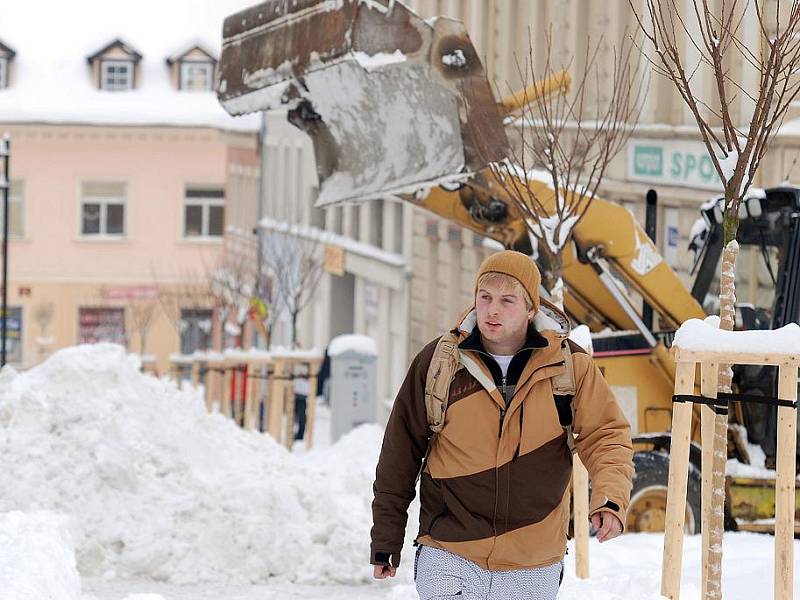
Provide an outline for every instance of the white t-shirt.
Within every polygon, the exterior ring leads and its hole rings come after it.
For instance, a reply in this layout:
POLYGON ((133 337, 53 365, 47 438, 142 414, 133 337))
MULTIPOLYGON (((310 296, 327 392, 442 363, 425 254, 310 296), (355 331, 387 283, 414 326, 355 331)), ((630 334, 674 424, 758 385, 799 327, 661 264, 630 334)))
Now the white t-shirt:
POLYGON ((304 378, 295 378, 293 381, 294 393, 301 395, 308 396, 310 392, 310 384, 308 379, 304 378))
POLYGON ((514 355, 499 355, 491 354, 500 367, 503 377, 505 377, 510 363, 514 355))

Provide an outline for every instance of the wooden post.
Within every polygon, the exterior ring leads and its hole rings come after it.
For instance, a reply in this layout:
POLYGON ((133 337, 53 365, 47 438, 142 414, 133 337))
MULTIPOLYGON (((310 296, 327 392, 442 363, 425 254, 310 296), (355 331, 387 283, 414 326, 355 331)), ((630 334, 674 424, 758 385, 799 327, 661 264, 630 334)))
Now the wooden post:
MULTIPOLYGON (((703 404, 700 408, 701 416, 701 442, 702 446, 701 483, 701 539, 702 565, 701 569, 702 597, 706 598, 707 590, 709 557, 708 553, 709 543, 709 533, 711 529, 712 485, 715 413, 712 407, 703 404)), ((711 398, 716 398, 718 389, 718 367, 717 363, 706 362, 701 364, 701 395, 711 398)))
POLYGON ((212 399, 213 397, 212 388, 213 378, 211 368, 211 362, 206 362, 205 367, 206 371, 204 379, 204 390, 206 406, 208 413, 212 413, 213 409, 213 403, 212 399))
POLYGON ((589 579, 589 492, 588 488, 589 480, 587 470, 576 452, 573 456, 573 505, 574 509, 573 520, 576 561, 576 576, 581 579, 589 579))
POLYGON ((244 413, 243 426, 245 430, 253 430, 252 420, 253 402, 254 391, 257 386, 258 379, 256 378, 258 369, 257 364, 253 362, 248 362, 247 367, 246 376, 251 377, 245 389, 244 408, 244 413))
MULTIPOLYGON (((685 520, 685 504, 687 493, 687 483, 692 411, 692 404, 687 402, 673 403, 673 413, 665 529, 661 590, 661 594, 671 600, 678 600, 680 593, 680 581, 685 520)), ((695 363, 678 360, 676 367, 675 395, 690 395, 694 394, 695 363)))
POLYGON ((192 386, 196 388, 199 383, 199 374, 200 362, 195 359, 192 361, 191 372, 191 380, 192 386))
POLYGON ((275 359, 273 379, 270 386, 271 389, 269 407, 268 430, 275 440, 280 443, 281 439, 282 421, 284 410, 287 372, 285 359, 275 359))
POLYGON ((211 380, 209 376, 208 365, 207 363, 199 363, 198 366, 198 382, 200 379, 200 370, 205 367, 206 371, 205 376, 202 380, 203 382, 203 390, 206 407, 208 413, 212 412, 211 396, 209 388, 209 384, 211 380))
POLYGON ((314 359, 309 362, 309 393, 306 408, 306 429, 305 434, 306 450, 311 450, 313 443, 314 424, 315 414, 315 410, 317 399, 316 393, 318 377, 318 373, 321 362, 319 359, 314 359))
POLYGON ((209 395, 209 411, 213 410, 213 405, 215 401, 219 403, 218 409, 222 414, 222 406, 221 402, 223 390, 219 388, 224 379, 223 373, 221 371, 224 367, 224 361, 220 360, 208 361, 207 368, 209 369, 207 373, 207 388, 209 395))
POLYGON ((227 418, 231 418, 231 395, 230 393, 232 373, 232 367, 225 360, 222 363, 223 372, 222 383, 223 388, 222 393, 221 413, 227 418))
POLYGON ((233 411, 233 418, 236 424, 238 425, 242 423, 242 399, 240 395, 241 385, 240 385, 244 375, 242 368, 242 364, 237 362, 238 363, 231 364, 231 376, 229 393, 231 398, 233 411))
POLYGON ((294 387, 294 382, 295 370, 297 363, 295 359, 287 359, 288 368, 287 369, 287 379, 284 387, 286 400, 284 408, 286 418, 285 427, 285 438, 284 442, 287 449, 291 450, 294 439, 295 394, 294 387))
MULTIPOLYGON (((791 600, 793 596, 793 549, 795 494, 796 442, 796 408, 778 406, 778 413, 776 459, 775 524, 775 550, 774 597, 778 600, 791 600)), ((778 395, 779 399, 797 402, 797 386, 798 364, 792 363, 779 365, 779 374, 778 395)))

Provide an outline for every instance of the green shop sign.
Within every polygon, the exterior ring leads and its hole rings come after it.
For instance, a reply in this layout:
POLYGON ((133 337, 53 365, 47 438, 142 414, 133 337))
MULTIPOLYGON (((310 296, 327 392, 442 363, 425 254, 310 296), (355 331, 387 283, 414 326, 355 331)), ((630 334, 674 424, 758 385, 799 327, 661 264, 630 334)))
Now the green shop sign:
POLYGON ((699 188, 713 190, 721 190, 722 186, 709 155, 703 143, 690 141, 658 140, 631 140, 628 145, 628 180, 699 188))

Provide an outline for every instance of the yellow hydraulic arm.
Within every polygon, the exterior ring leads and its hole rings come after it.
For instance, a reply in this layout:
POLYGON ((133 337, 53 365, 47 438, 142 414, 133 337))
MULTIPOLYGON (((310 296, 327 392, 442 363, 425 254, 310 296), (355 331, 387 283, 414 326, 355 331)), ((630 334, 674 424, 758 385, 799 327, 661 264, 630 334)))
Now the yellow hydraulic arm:
MULTIPOLYGON (((567 291, 565 306, 580 321, 588 324, 595 330, 608 326, 614 329, 638 329, 634 319, 608 287, 608 282, 630 288, 646 300, 661 317, 664 329, 676 328, 687 319, 705 317, 702 308, 685 287, 677 275, 659 254, 652 242, 628 210, 607 200, 595 198, 573 231, 574 245, 566 245, 563 256, 564 278, 567 291), (604 267, 613 275, 604 277, 598 270, 604 267), (576 247, 582 256, 576 256, 576 247)), ((456 191, 435 188, 417 204, 449 220, 460 224, 510 247, 523 247, 528 244, 525 223, 509 197, 487 168, 456 191)), ((530 181, 529 186, 537 186, 535 192, 545 206, 555 203, 553 191, 544 182, 530 181)))

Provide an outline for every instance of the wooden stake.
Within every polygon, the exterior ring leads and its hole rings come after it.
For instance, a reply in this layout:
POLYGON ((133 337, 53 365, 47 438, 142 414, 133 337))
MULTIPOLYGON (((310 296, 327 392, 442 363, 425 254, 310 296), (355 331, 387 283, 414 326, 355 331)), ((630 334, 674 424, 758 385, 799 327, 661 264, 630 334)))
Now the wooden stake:
MULTIPOLYGON (((205 376, 203 380, 204 392, 204 397, 207 410, 208 414, 212 412, 212 404, 211 399, 212 395, 210 392, 210 384, 211 380, 209 371, 207 369, 205 376)), ((202 366, 199 362, 197 366, 198 372, 198 381, 200 381, 200 370, 202 366)), ((209 367, 206 363, 206 369, 209 367)))
MULTIPOLYGON (((791 600, 793 596, 793 545, 795 498, 796 438, 796 408, 784 407, 780 406, 778 410, 776 461, 775 524, 775 566, 774 597, 778 600, 791 600)), ((797 386, 798 364, 780 365, 779 373, 778 398, 785 400, 797 401, 797 386)))
MULTIPOLYGON (((701 569, 702 597, 706 598, 707 590, 709 555, 709 533, 711 528, 712 490, 715 414, 712 407, 703 404, 700 408, 701 414, 701 442, 702 446, 701 483, 701 537, 702 565, 701 569)), ((717 363, 708 362, 701 364, 701 395, 712 398, 717 398, 718 368, 717 363)))
POLYGON ((210 396, 209 405, 213 408, 214 402, 218 402, 218 409, 222 415, 222 409, 221 400, 223 396, 223 390, 219 388, 224 385, 224 381, 223 371, 219 371, 224 369, 224 361, 209 362, 208 364, 209 370, 207 374, 207 385, 210 396))
POLYGON ((282 419, 284 411, 285 393, 286 361, 282 359, 276 359, 274 368, 273 377, 270 385, 271 389, 269 405, 268 431, 279 444, 281 440, 282 419))
POLYGON ((230 391, 233 408, 233 419, 238 426, 242 421, 242 400, 238 392, 239 392, 241 387, 240 385, 243 375, 240 364, 233 364, 231 367, 231 389, 230 391))
POLYGON ((312 449, 313 439, 316 401, 317 399, 316 393, 318 377, 317 375, 319 370, 320 364, 320 360, 313 360, 309 362, 309 394, 306 409, 306 429, 305 434, 306 450, 312 449))
MULTIPOLYGON (((687 402, 673 403, 673 413, 668 486, 661 590, 661 594, 672 600, 678 600, 680 596, 680 581, 685 520, 685 507, 687 492, 687 482, 692 411, 692 404, 687 402)), ((676 364, 675 391, 676 395, 692 395, 694 391, 695 363, 681 361, 676 364)))
POLYGON ((200 364, 198 360, 193 360, 191 368, 191 380, 192 386, 196 388, 199 384, 199 376, 200 364))
POLYGON ((222 383, 223 387, 222 394, 222 399, 221 412, 225 417, 230 418, 231 416, 231 389, 232 367, 226 363, 223 363, 223 371, 222 383))
MULTIPOLYGON (((293 377, 285 380, 284 392, 286 400, 285 403, 285 413, 286 417, 285 428, 285 438, 284 442, 287 449, 291 450, 294 439, 295 396, 293 377)), ((288 374, 294 376, 296 363, 293 359, 288 361, 289 367, 287 370, 288 374)))
POLYGON ((589 579, 589 507, 588 472, 577 454, 573 454, 573 503, 574 509, 573 520, 576 560, 576 576, 581 579, 589 579))
POLYGON ((247 373, 252 377, 245 389, 244 410, 244 421, 243 425, 246 430, 253 430, 253 417, 254 391, 257 387, 257 383, 259 380, 255 377, 258 373, 258 365, 255 363, 248 363, 247 373))

